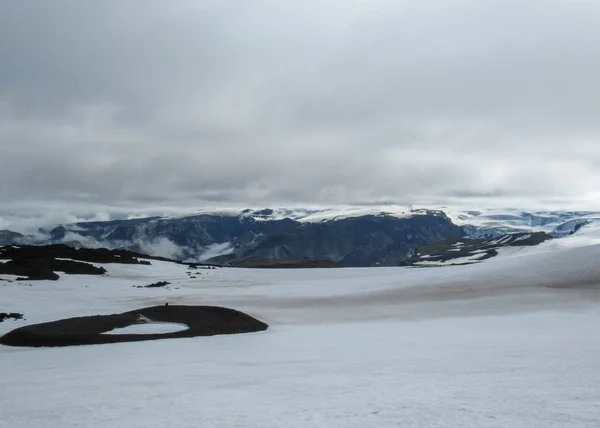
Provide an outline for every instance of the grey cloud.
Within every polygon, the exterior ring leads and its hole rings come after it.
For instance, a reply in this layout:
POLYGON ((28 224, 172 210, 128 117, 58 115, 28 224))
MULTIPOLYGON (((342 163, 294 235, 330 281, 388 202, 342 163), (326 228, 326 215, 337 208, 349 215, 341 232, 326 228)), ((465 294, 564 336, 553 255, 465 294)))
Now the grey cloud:
POLYGON ((599 185, 600 90, 600 5, 594 2, 541 1, 426 1, 342 0, 289 2, 114 0, 107 1, 57 0, 50 2, 1 2, 0 11, 0 197, 8 207, 24 200, 43 205, 49 201, 67 207, 87 206, 153 210, 221 204, 240 205, 378 203, 382 201, 421 202, 504 198, 592 200, 599 185))

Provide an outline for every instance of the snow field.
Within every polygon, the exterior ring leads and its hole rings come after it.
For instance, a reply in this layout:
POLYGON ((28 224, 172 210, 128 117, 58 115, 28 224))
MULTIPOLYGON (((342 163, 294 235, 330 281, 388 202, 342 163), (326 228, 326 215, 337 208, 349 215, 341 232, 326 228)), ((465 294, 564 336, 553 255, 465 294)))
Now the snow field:
POLYGON ((196 279, 188 278, 185 266, 153 261, 151 266, 105 265, 109 275, 102 277, 63 275, 59 281, 17 282, 0 281, 0 300, 4 311, 25 313, 26 320, 0 323, 0 335, 22 325, 74 316, 115 313, 163 303, 223 305, 241 310, 270 324, 269 331, 251 334, 61 348, 0 348, 0 427, 290 427, 511 427, 599 427, 600 419, 600 342, 597 337, 600 272, 600 245, 565 245, 532 252, 514 252, 475 265, 434 268, 385 268, 274 270, 220 269, 203 271, 196 279), (172 283, 164 288, 133 288, 161 280, 172 283))

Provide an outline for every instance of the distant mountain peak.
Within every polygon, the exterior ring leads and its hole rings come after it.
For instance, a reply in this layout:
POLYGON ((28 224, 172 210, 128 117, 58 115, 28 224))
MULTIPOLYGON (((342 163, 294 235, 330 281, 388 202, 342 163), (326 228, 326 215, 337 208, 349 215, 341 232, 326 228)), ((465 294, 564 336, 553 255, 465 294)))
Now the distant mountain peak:
POLYGON ((31 244, 65 243, 79 247, 95 248, 99 247, 120 248, 179 260, 206 261, 223 264, 251 257, 276 260, 328 260, 348 266, 370 266, 395 265, 413 254, 416 248, 447 239, 496 239, 506 235, 543 232, 557 238, 590 231, 590 223, 600 218, 600 214, 591 212, 500 210, 471 209, 459 210, 450 208, 438 209, 386 205, 382 206, 366 206, 291 208, 280 207, 212 210, 202 210, 190 215, 174 217, 154 217, 64 224, 42 230, 35 236, 26 236, 10 231, 0 231, 0 240, 4 245, 15 243, 31 244))

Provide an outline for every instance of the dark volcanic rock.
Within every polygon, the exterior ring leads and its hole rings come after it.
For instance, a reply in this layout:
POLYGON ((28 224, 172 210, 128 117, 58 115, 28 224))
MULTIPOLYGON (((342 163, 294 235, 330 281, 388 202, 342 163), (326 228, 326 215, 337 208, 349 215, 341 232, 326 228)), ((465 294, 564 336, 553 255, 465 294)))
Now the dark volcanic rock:
POLYGON ((8 246, 0 248, 0 260, 10 260, 5 263, 0 263, 0 273, 20 276, 30 280, 56 280, 60 277, 55 272, 61 272, 73 274, 101 275, 107 273, 103 267, 97 267, 85 262, 102 263, 141 264, 150 265, 150 261, 138 259, 147 258, 162 260, 169 260, 158 257, 152 257, 141 254, 123 250, 93 249, 77 249, 60 244, 41 246, 8 246))
POLYGON ((205 306, 158 306, 146 308, 120 314, 91 316, 72 318, 22 327, 14 330, 0 338, 0 344, 12 346, 27 346, 31 347, 52 346, 66 346, 113 343, 202 336, 256 332, 266 330, 268 325, 244 313, 228 308, 205 306), (120 328, 139 323, 144 318, 157 322, 169 322, 186 324, 190 329, 176 332, 160 334, 101 334, 116 328, 120 328))
POLYGON ((155 283, 154 283, 141 287, 137 287, 140 288, 154 288, 165 287, 165 286, 170 284, 169 282, 165 281, 160 281, 155 283))
MULTIPOLYGON (((29 259, 34 258, 38 259, 59 258, 71 259, 79 261, 95 263, 145 264, 149 266, 150 262, 137 258, 152 258, 142 254, 124 250, 110 250, 105 248, 91 249, 82 248, 78 249, 62 244, 52 244, 54 245, 34 246, 9 246, 0 248, 0 259, 29 259)), ((154 258, 160 260, 171 260, 160 258, 154 258)))
POLYGON ((18 320, 23 319, 23 314, 17 313, 0 313, 0 322, 2 322, 5 320, 9 319, 18 320))
POLYGON ((18 260, 13 260, 0 264, 0 274, 6 274, 19 276, 18 280, 55 280, 59 279, 59 275, 54 272, 48 264, 53 260, 41 259, 16 259, 18 260))
POLYGON ((19 258, 0 264, 0 273, 22 276, 30 280, 56 280, 60 277, 54 272, 57 271, 73 274, 103 275, 107 271, 101 267, 96 267, 90 264, 71 260, 60 260, 49 258, 19 258))

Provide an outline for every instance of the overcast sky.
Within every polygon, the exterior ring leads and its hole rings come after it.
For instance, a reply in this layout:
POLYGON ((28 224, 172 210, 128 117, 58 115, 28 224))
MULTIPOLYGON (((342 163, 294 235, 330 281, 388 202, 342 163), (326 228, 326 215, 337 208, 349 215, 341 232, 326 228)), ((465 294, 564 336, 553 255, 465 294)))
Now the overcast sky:
POLYGON ((326 205, 364 203, 427 203, 517 201, 600 204, 600 2, 592 0, 411 1, 393 0, 237 1, 219 0, 5 0, 0 2, 0 191, 1 213, 68 211, 158 211, 169 208, 193 209, 215 205, 255 206, 326 205))

